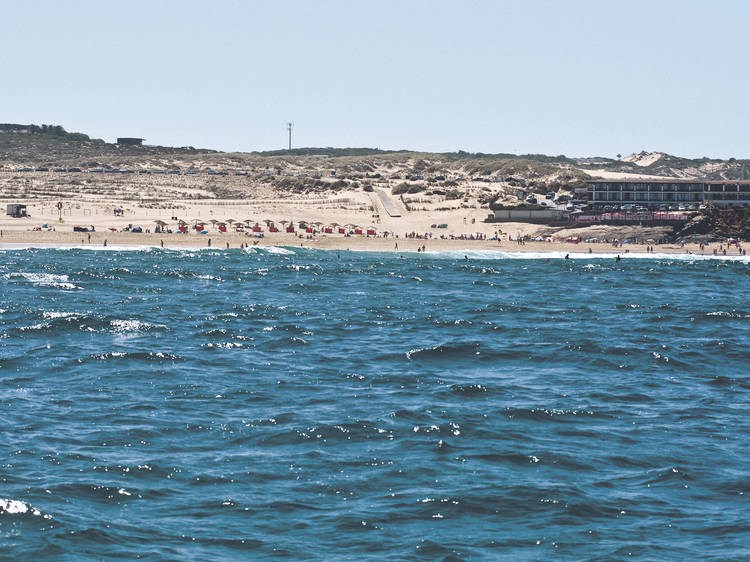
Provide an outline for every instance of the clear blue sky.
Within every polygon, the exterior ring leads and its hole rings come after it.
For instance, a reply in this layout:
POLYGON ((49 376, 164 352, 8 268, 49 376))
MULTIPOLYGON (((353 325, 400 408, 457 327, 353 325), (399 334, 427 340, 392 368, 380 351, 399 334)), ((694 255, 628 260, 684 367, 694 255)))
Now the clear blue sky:
POLYGON ((0 5, 1 122, 50 123, 112 141, 117 136, 145 136, 147 143, 247 151, 283 148, 286 144, 285 121, 294 121, 294 146, 358 146, 428 150, 564 154, 572 156, 625 154, 642 150, 659 150, 685 156, 750 157, 750 47, 749 42, 750 2, 738 1, 449 1, 172 1, 3 1, 0 5))

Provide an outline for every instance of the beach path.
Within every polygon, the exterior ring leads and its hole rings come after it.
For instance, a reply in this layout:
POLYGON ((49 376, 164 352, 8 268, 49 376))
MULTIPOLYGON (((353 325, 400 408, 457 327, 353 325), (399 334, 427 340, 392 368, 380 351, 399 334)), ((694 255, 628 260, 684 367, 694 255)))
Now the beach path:
POLYGON ((387 194, 383 190, 377 189, 375 191, 382 206, 389 216, 394 217, 402 217, 401 212, 393 199, 387 194))

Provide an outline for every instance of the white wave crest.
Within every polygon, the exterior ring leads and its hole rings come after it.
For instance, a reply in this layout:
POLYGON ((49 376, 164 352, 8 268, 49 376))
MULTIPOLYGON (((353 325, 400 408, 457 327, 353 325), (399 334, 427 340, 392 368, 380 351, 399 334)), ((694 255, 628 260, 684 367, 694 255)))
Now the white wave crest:
POLYGON ((77 289, 81 288, 69 282, 67 275, 60 275, 48 273, 39 273, 15 272, 2 276, 7 279, 16 278, 21 278, 37 286, 43 286, 64 289, 77 289))
POLYGON ((262 249, 271 254, 286 255, 291 255, 295 253, 295 252, 289 249, 281 247, 273 246, 266 246, 262 248, 262 249))
MULTIPOLYGON (((7 515, 30 514, 36 516, 42 516, 42 513, 37 509, 19 500, 6 499, 0 498, 0 515, 9 514, 7 515)), ((51 518, 47 515, 44 515, 45 518, 51 518)))
POLYGON ((132 319, 124 320, 118 319, 110 322, 111 325, 116 332, 125 333, 132 333, 152 330, 153 329, 166 329, 168 326, 161 324, 154 324, 132 319))

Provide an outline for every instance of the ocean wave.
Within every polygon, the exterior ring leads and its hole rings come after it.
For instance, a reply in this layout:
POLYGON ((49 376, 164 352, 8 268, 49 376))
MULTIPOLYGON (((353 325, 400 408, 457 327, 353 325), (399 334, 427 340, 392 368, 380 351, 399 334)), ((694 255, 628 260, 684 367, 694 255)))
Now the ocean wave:
POLYGON ((250 246, 243 250, 247 253, 256 253, 278 255, 295 255, 296 252, 286 247, 280 246, 250 246))
POLYGON ((152 330, 166 331, 170 329, 164 324, 151 323, 133 319, 117 319, 109 322, 114 332, 119 333, 132 333, 154 331, 152 330))
POLYGON ((750 263, 750 256, 723 256, 691 254, 665 253, 628 253, 615 251, 603 253, 573 252, 568 252, 553 250, 536 252, 528 251, 482 250, 470 250, 464 251, 446 250, 442 251, 428 252, 419 255, 460 260, 460 259, 499 260, 554 260, 567 259, 590 261, 614 261, 618 256, 622 259, 641 259, 658 261, 669 260, 680 262, 705 261, 709 260, 730 261, 746 263, 750 263))
POLYGON ((78 362, 82 363, 90 361, 119 361, 125 363, 132 361, 163 362, 180 362, 186 360, 179 355, 163 352, 126 352, 110 351, 103 353, 90 355, 87 359, 79 359, 78 362))
POLYGON ((36 286, 45 287, 49 287, 72 290, 73 289, 80 289, 82 288, 70 283, 68 275, 45 273, 16 272, 4 275, 3 277, 7 279, 21 278, 31 283, 36 286))
POLYGON ((465 357, 479 354, 479 344, 475 342, 466 342, 468 343, 445 344, 429 347, 412 349, 406 352, 406 357, 411 360, 442 358, 443 359, 457 357, 465 357))
POLYGON ((50 519, 52 517, 43 513, 29 504, 19 500, 0 498, 0 516, 19 515, 28 515, 50 519))
MULTIPOLYGON (((558 260, 562 259, 581 260, 609 261, 617 258, 674 262, 694 262, 712 260, 723 262, 736 262, 750 264, 750 256, 676 253, 659 253, 627 252, 614 250, 589 254, 587 251, 562 251, 553 249, 542 251, 516 251, 504 249, 467 250, 438 250, 422 252, 369 250, 302 248, 295 248, 280 246, 251 246, 242 250, 247 253, 262 253, 274 255, 313 255, 317 253, 324 255, 348 253, 358 255, 369 254, 381 257, 396 257, 401 256, 418 257, 423 260, 431 258, 457 260, 558 260)), ((220 249, 205 247, 186 248, 180 247, 162 247, 151 245, 84 245, 47 243, 29 244, 9 244, 0 246, 0 252, 23 250, 57 250, 64 251, 79 250, 95 252, 160 252, 176 254, 186 257, 198 256, 207 252, 224 253, 220 249)))
POLYGON ((22 332, 58 332, 62 333, 73 330, 96 333, 135 334, 159 331, 170 331, 167 325, 147 322, 135 319, 111 319, 95 315, 91 312, 81 313, 49 311, 42 311, 41 315, 43 322, 13 328, 22 332))

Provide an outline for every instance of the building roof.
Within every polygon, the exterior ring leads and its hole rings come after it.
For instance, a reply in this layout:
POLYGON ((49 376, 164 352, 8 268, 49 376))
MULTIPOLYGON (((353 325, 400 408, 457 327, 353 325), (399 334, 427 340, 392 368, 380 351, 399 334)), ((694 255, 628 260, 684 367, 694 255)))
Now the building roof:
POLYGON ((673 183, 682 184, 750 184, 750 180, 732 180, 724 179, 720 180, 704 179, 666 178, 664 179, 603 179, 589 180, 588 183, 593 184, 608 184, 613 183, 636 184, 671 184, 673 183))

